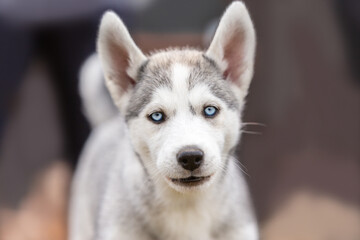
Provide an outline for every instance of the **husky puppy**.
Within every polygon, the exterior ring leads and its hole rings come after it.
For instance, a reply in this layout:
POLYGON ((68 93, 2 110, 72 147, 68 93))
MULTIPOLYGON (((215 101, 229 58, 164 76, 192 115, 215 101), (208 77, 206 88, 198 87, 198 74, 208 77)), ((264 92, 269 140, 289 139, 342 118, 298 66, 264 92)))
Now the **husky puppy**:
MULTIPOLYGON (((221 239, 254 240, 258 239, 258 231, 245 180, 232 154, 240 138, 241 115, 250 82, 252 78, 256 40, 253 25, 245 5, 241 2, 233 2, 225 11, 208 50, 204 52, 191 49, 170 49, 154 53, 149 56, 144 55, 131 38, 125 26, 115 13, 107 12, 102 18, 98 40, 98 51, 107 87, 115 104, 120 111, 121 115, 104 122, 95 128, 84 149, 72 188, 70 212, 70 240, 204 240, 221 239)), ((90 79, 83 79, 83 86, 90 79)))

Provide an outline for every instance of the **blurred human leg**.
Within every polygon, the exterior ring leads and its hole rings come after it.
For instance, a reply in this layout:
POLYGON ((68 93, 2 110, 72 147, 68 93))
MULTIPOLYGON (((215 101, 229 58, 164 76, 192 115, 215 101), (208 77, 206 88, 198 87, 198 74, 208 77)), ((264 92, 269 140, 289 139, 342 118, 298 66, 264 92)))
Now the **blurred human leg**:
POLYGON ((6 120, 9 113, 9 107, 12 103, 13 97, 23 78, 33 50, 33 37, 30 30, 17 25, 12 24, 4 20, 0 19, 0 89, 0 141, 2 137, 6 120))
POLYGON ((83 145, 90 131, 89 125, 82 112, 80 99, 78 89, 78 76, 81 65, 88 56, 95 51, 95 43, 97 28, 97 17, 96 20, 87 20, 54 26, 50 29, 46 29, 41 33, 42 37, 40 42, 49 64, 52 75, 53 74, 55 89, 58 95, 59 102, 65 136, 65 145, 66 157, 74 167, 76 165, 77 159, 83 145))

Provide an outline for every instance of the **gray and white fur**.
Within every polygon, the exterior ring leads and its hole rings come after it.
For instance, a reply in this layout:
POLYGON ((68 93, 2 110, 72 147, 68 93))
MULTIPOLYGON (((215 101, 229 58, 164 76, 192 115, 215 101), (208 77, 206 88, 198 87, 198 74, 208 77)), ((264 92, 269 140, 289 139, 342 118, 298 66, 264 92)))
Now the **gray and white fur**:
MULTIPOLYGON (((85 71, 99 71, 84 68, 81 81, 87 112, 95 127, 84 149, 74 179, 71 195, 69 233, 69 240, 200 240, 231 239, 258 240, 258 229, 246 183, 233 153, 240 139, 241 116, 245 98, 252 78, 256 40, 253 25, 245 5, 241 2, 233 2, 224 13, 211 44, 206 52, 190 49, 168 49, 145 56, 133 41, 124 25, 115 13, 107 12, 102 18, 98 41, 98 52, 106 84, 114 103, 120 111, 120 116, 106 110, 102 115, 101 99, 91 99, 91 94, 86 94, 87 81, 94 77, 85 71)), ((88 65, 99 69, 100 63, 88 65)), ((102 94, 93 94, 101 98, 102 94)), ((98 61, 95 56, 93 63, 98 61)))

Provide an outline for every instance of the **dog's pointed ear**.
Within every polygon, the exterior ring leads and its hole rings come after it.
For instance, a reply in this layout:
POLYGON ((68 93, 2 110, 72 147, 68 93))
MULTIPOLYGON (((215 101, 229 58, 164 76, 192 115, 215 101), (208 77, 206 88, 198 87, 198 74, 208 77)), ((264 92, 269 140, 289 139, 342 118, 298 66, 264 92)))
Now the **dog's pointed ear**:
POLYGON ((249 14, 245 6, 242 2, 236 1, 231 4, 226 10, 220 21, 219 25, 216 31, 213 39, 206 53, 207 56, 214 60, 220 67, 223 72, 224 78, 235 84, 240 90, 243 98, 247 93, 247 91, 252 78, 256 43, 255 31, 249 14))
POLYGON ((114 102, 119 108, 123 108, 121 99, 132 89, 136 82, 138 70, 142 64, 146 61, 146 57, 136 45, 132 39, 127 29, 120 18, 113 12, 109 11, 104 14, 101 21, 97 44, 97 48, 106 80, 106 84, 109 90, 114 102))

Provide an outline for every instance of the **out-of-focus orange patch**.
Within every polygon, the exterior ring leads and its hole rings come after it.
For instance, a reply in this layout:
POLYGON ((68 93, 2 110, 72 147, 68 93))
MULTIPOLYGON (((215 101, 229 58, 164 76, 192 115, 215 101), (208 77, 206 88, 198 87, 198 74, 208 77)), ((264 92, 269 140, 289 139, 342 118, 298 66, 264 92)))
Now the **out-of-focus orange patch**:
POLYGON ((56 162, 43 172, 35 181, 27 196, 23 201, 18 210, 0 209, 0 240, 65 240, 67 235, 66 230, 66 221, 67 217, 66 213, 67 206, 68 192, 71 176, 69 168, 63 162, 56 162))
POLYGON ((345 203, 335 198, 305 191, 301 191, 290 197, 285 203, 264 225, 262 233, 262 239, 267 240, 353 240, 360 239, 360 209, 354 206, 345 203))

